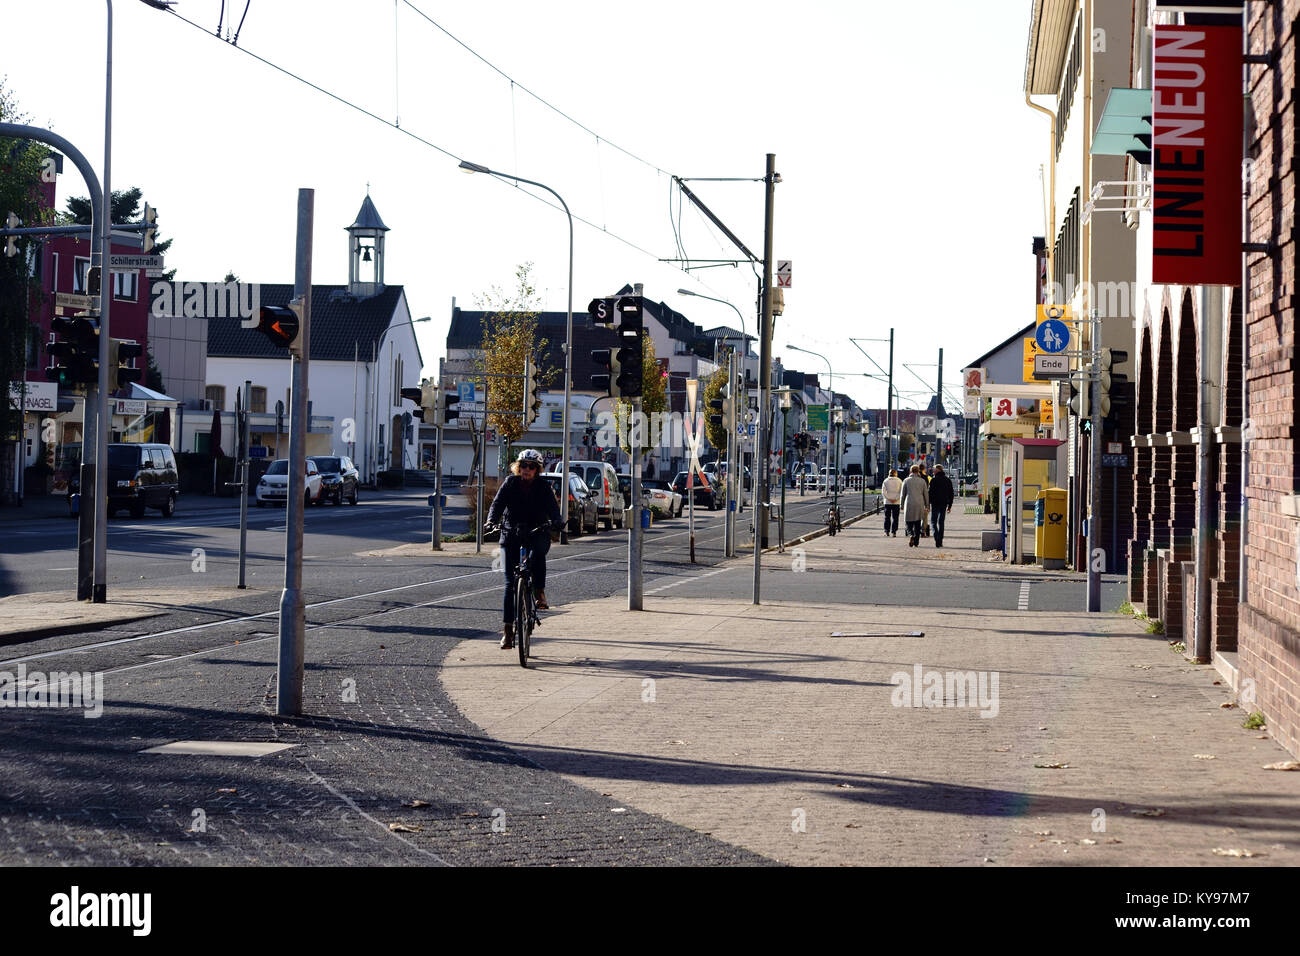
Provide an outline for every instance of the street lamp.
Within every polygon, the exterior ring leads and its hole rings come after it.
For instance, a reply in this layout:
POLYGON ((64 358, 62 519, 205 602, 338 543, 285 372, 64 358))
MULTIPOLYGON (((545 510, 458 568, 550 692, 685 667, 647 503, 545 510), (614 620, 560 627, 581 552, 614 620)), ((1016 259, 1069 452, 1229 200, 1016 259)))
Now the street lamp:
POLYGON ((692 291, 688 289, 682 288, 677 290, 678 295, 692 296, 703 298, 708 300, 727 305, 735 311, 740 321, 740 327, 742 334, 742 343, 746 356, 748 353, 748 342, 749 338, 746 331, 743 315, 739 309, 732 303, 724 299, 717 298, 692 291))
MULTIPOLYGON (((787 343, 787 348, 813 355, 822 359, 827 364, 828 370, 828 384, 831 395, 831 401, 834 401, 833 379, 834 377, 833 370, 829 361, 825 356, 810 350, 804 349, 787 343)), ((830 448, 831 423, 828 415, 827 426, 827 465, 831 465, 830 448)))
MULTIPOLYGON (((562 480, 567 481, 570 464, 570 415, 572 372, 572 332, 573 328, 572 307, 573 265, 573 218, 567 204, 557 192, 544 184, 507 173, 500 172, 462 159, 458 167, 468 173, 483 173, 538 187, 552 194, 561 203, 569 222, 569 259, 564 382, 564 401, 562 421, 563 438, 562 443, 562 475, 567 476, 562 480)), ((560 498, 561 517, 560 544, 567 544, 568 514, 568 495, 561 493, 560 498)))

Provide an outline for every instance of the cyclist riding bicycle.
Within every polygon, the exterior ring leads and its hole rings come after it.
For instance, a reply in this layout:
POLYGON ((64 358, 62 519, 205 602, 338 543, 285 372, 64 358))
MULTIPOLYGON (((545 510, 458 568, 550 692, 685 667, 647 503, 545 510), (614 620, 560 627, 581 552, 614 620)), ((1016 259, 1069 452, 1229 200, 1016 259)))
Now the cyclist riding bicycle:
POLYGON ((537 450, 525 449, 511 465, 511 474, 499 488, 488 513, 487 525, 501 527, 501 545, 504 550, 506 583, 503 605, 504 623, 500 649, 514 648, 515 627, 514 614, 514 593, 521 546, 526 544, 530 548, 531 558, 530 564, 538 609, 548 609, 544 592, 546 572, 545 557, 551 544, 547 524, 558 527, 561 519, 558 501, 548 482, 539 478, 543 463, 543 456, 537 450), (530 536, 528 532, 538 528, 542 530, 530 536))

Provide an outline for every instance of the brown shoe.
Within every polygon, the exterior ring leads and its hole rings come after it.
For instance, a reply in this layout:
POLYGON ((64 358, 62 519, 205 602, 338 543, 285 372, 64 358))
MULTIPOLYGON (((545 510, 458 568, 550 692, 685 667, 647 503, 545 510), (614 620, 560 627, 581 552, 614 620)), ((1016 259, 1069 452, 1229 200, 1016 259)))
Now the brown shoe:
POLYGON ((538 610, 549 610, 549 604, 547 603, 544 591, 540 590, 535 590, 535 602, 538 610))
POLYGON ((500 649, 512 649, 514 646, 514 625, 510 623, 503 624, 503 635, 499 645, 500 649))

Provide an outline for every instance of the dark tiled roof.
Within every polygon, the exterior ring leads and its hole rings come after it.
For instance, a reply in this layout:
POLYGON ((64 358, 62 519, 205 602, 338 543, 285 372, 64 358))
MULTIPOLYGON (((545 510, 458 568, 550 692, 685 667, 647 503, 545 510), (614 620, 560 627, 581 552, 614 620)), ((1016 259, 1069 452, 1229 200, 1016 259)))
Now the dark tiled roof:
POLYGON ((390 231, 389 227, 385 225, 378 213, 369 195, 367 194, 360 208, 355 221, 348 229, 375 229, 383 231, 390 231))
POLYGON ((711 339, 740 339, 743 335, 746 340, 757 341, 756 336, 750 335, 741 331, 728 326, 720 326, 715 328, 707 330, 702 333, 703 337, 711 339))
MULTIPOLYGON (((351 361, 358 352, 362 361, 370 361, 372 343, 377 343, 392 320, 403 293, 403 287, 390 285, 377 295, 362 300, 348 295, 346 286, 312 285, 311 360, 351 361)), ((238 317, 208 319, 208 356, 264 359, 285 358, 285 350, 277 347, 256 330, 243 328, 238 317)), ((294 286, 287 284, 261 284, 259 288, 261 305, 284 306, 292 299, 294 286)))

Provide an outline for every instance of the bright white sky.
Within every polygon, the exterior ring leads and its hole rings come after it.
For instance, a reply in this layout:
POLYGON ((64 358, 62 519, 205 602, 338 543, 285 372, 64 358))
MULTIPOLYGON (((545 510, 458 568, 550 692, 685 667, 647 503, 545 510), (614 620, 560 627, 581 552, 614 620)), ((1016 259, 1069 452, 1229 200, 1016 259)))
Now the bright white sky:
MULTIPOLYGON (((908 408, 928 401, 926 385, 902 366, 911 364, 933 391, 938 348, 945 348, 945 382, 958 383, 960 368, 1032 320, 1032 237, 1044 233, 1039 164, 1046 160, 1047 119, 1025 107, 1021 93, 1030 0, 727 2, 412 2, 474 52, 467 51, 400 0, 252 0, 236 48, 215 38, 221 0, 182 0, 175 9, 208 33, 135 0, 116 0, 112 186, 139 186, 160 213, 160 235, 174 239, 167 261, 182 280, 218 280, 231 269, 244 281, 292 282, 296 189, 316 189, 314 282, 346 282, 346 234, 367 188, 389 227, 386 279, 404 285, 413 315, 435 319, 417 327, 428 371, 443 353, 452 297, 464 308, 493 285, 510 286, 516 264, 532 260, 545 309, 565 309, 568 255, 565 217, 510 185, 458 171, 456 160, 251 58, 253 52, 463 158, 545 183, 562 195, 574 213, 609 231, 576 223, 573 306, 583 322, 587 301, 633 281, 706 328, 737 321, 727 306, 675 294, 681 286, 734 302, 753 333, 756 282, 749 266, 685 272, 655 260, 678 255, 669 175, 762 177, 766 152, 777 154, 775 258, 793 260, 793 281, 774 339, 774 353, 792 368, 824 373, 823 361, 788 349, 787 342, 822 353, 834 364, 836 386, 867 406, 885 405, 885 385, 846 373, 876 371, 848 339, 896 337, 895 378, 908 408), (484 64, 475 53, 592 131, 585 132, 484 64)), ((105 6, 97 0, 44 0, 39 4, 4 3, 0 74, 28 114, 74 142, 103 171, 105 6)), ((699 183, 690 185, 757 255, 762 255, 763 194, 761 182, 699 183)), ((692 258, 733 258, 737 250, 687 204, 681 212, 681 241, 692 258)), ((86 194, 75 169, 60 180, 60 198, 86 194)), ((226 21, 243 14, 245 0, 227 0, 226 21)), ((866 346, 884 366, 887 343, 866 346)))

